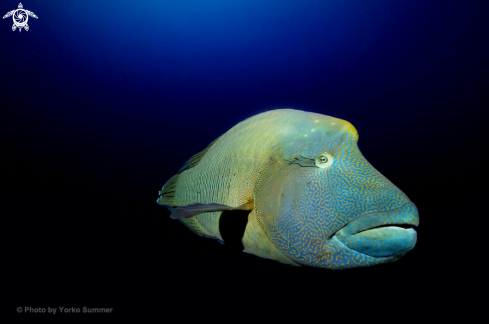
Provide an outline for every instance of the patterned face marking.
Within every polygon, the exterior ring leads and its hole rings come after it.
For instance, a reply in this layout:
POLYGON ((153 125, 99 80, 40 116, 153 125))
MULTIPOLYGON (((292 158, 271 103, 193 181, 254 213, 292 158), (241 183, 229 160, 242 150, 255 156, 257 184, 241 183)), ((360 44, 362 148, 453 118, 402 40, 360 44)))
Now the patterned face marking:
MULTIPOLYGON (((362 156, 357 145, 358 135, 352 124, 335 118, 336 127, 340 127, 336 133, 327 132, 327 128, 320 129, 320 123, 314 120, 316 136, 308 141, 302 137, 296 142, 288 141, 286 147, 270 158, 268 165, 263 169, 263 176, 255 188, 255 205, 259 222, 275 246, 293 261, 303 265, 337 269, 372 265, 395 261, 414 246, 412 239, 404 251, 402 240, 399 248, 391 248, 392 254, 379 257, 358 252, 369 249, 354 250, 346 246, 335 234, 346 225, 363 215, 372 214, 393 210, 410 201, 407 196, 382 175, 362 156)), ((364 241, 355 240, 356 247, 364 241)), ((383 241, 385 245, 390 243, 389 238, 383 241)))

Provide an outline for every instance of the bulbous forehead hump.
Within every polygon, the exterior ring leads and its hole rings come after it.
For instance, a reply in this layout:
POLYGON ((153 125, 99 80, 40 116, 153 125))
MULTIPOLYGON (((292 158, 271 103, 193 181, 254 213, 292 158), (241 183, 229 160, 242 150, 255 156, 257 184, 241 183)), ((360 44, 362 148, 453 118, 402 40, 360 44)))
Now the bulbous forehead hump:
POLYGON ((349 133, 350 138, 358 139, 358 132, 352 124, 345 120, 321 114, 306 112, 300 112, 294 116, 284 128, 284 136, 282 144, 285 155, 291 155, 299 151, 306 152, 310 155, 318 154, 325 150, 329 145, 331 141, 343 142, 349 133))
POLYGON ((354 126, 350 123, 348 121, 330 116, 314 113, 304 112, 298 116, 300 116, 300 118, 295 119, 296 124, 296 128, 299 133, 302 132, 306 135, 308 135, 308 132, 312 133, 315 131, 320 130, 326 133, 330 136, 334 136, 342 132, 348 132, 352 133, 357 136, 357 132, 354 126))

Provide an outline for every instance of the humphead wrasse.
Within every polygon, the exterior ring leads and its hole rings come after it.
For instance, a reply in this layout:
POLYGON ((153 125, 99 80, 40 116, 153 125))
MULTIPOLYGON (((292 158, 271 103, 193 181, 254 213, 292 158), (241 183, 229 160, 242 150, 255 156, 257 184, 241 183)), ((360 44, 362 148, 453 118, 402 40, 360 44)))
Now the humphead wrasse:
POLYGON ((242 241, 245 252, 291 265, 301 265, 335 269, 369 266, 395 261, 415 247, 417 235, 413 227, 419 224, 417 208, 406 195, 375 169, 363 156, 357 147, 358 133, 354 126, 345 120, 319 114, 289 109, 280 109, 262 113, 247 119, 235 126, 211 143, 206 149, 190 158, 177 174, 166 182, 159 194, 158 204, 168 207, 172 218, 178 219, 194 232, 205 237, 223 240, 219 227, 219 220, 223 212, 230 213, 240 210, 249 210, 248 220, 242 241))

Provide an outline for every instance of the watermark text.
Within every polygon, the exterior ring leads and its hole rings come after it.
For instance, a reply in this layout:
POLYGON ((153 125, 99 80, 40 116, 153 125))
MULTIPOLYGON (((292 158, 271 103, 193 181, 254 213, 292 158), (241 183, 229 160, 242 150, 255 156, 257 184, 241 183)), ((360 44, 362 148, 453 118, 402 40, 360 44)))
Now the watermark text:
POLYGON ((113 308, 103 308, 81 307, 34 307, 26 306, 24 307, 17 307, 17 313, 38 314, 98 314, 108 314, 113 313, 113 308))

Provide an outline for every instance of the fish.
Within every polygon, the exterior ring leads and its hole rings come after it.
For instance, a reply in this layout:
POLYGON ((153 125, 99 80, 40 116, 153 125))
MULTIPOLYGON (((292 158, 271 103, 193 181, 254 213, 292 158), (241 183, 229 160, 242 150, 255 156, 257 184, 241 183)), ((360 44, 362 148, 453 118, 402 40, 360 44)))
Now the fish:
POLYGON ((177 219, 196 234, 225 243, 219 225, 220 218, 224 212, 228 215, 248 213, 246 227, 241 240, 244 252, 292 266, 306 266, 337 270, 341 269, 372 266, 396 261, 414 248, 418 237, 415 229, 419 224, 419 214, 416 206, 407 196, 368 162, 358 148, 359 135, 355 127, 345 120, 321 114, 292 109, 275 109, 255 115, 237 124, 187 161, 174 176, 167 181, 159 192, 158 204, 167 207, 173 219, 177 219))

